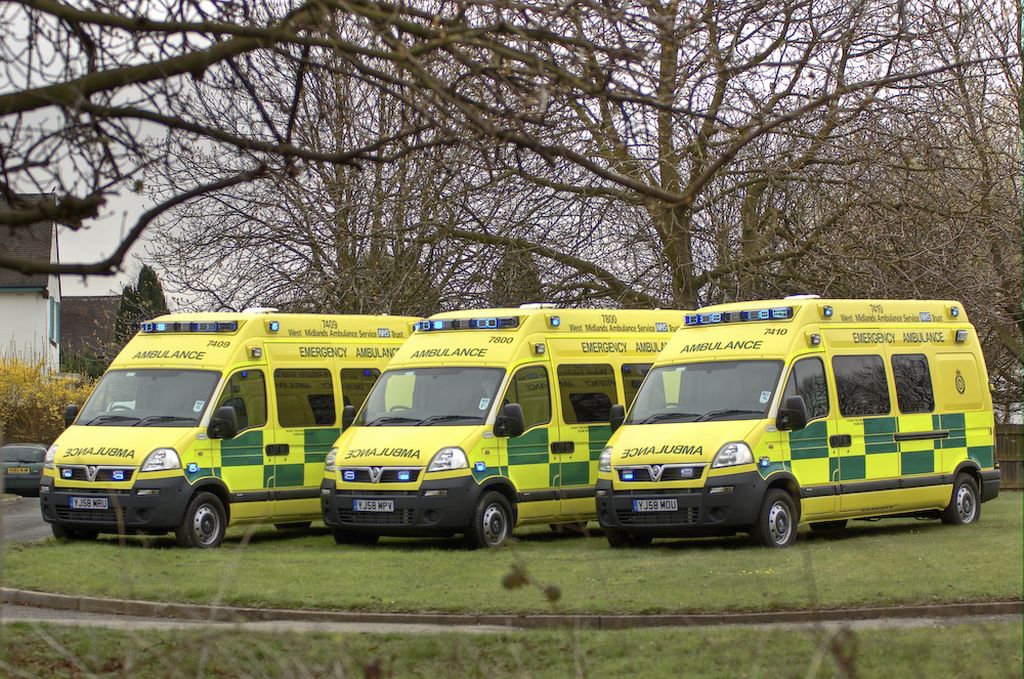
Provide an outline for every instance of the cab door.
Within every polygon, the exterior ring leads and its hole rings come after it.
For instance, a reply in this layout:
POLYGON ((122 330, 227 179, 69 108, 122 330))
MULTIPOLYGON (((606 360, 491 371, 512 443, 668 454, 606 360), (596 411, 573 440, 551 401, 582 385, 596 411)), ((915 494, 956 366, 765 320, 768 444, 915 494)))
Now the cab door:
POLYGON ((274 463, 267 468, 266 486, 273 490, 274 505, 273 512, 275 519, 315 518, 320 514, 319 487, 323 474, 323 461, 326 453, 340 434, 336 379, 328 368, 278 367, 273 370, 274 390, 279 430, 276 445, 267 452, 274 463))
POLYGON ((501 403, 518 403, 522 408, 525 427, 522 435, 515 437, 503 437, 498 439, 499 460, 507 470, 507 475, 517 490, 518 523, 544 521, 556 516, 559 505, 552 477, 557 476, 558 454, 552 451, 551 445, 559 440, 559 427, 552 415, 552 396, 550 368, 546 361, 518 367, 510 378, 501 403))
POLYGON ((784 405, 787 398, 798 395, 803 398, 808 414, 808 425, 801 430, 780 432, 784 460, 788 461, 791 470, 805 496, 802 502, 802 518, 822 517, 826 518, 837 510, 838 471, 841 453, 846 447, 844 439, 837 435, 837 419, 831 405, 829 384, 824 356, 815 355, 798 359, 790 366, 780 404, 784 405))
POLYGON ((606 363, 580 363, 557 365, 558 412, 561 422, 559 440, 552 445, 552 451, 558 466, 553 465, 552 485, 558 489, 560 498, 559 515, 562 519, 583 521, 593 518, 595 513, 594 492, 599 457, 610 435, 609 421, 611 405, 625 402, 618 392, 613 365, 606 363))
POLYGON ((222 406, 232 406, 238 418, 239 432, 234 438, 213 443, 215 447, 219 444, 219 453, 210 469, 205 469, 198 461, 186 464, 185 475, 191 481, 206 475, 218 476, 224 481, 230 494, 232 521, 261 520, 270 516, 272 505, 271 489, 266 485, 266 469, 273 466, 274 460, 268 453, 276 443, 274 429, 268 422, 268 395, 266 370, 261 367, 236 370, 230 374, 215 404, 214 410, 222 406))

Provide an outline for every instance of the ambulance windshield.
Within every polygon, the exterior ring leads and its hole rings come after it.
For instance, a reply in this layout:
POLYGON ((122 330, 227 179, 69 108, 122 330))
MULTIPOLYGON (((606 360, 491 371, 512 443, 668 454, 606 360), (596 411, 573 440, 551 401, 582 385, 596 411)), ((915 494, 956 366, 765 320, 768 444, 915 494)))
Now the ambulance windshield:
POLYGON ((214 371, 163 369, 109 370, 102 378, 76 420, 77 425, 94 426, 146 426, 191 427, 197 425, 221 375, 214 371))
POLYGON ((764 419, 779 381, 782 361, 750 360, 682 364, 655 368, 648 374, 641 387, 626 422, 632 424, 764 419))
POLYGON ((453 426, 476 425, 484 423, 504 375, 504 369, 451 367, 447 368, 421 368, 386 371, 375 384, 355 424, 363 426, 424 426, 447 425, 453 426))

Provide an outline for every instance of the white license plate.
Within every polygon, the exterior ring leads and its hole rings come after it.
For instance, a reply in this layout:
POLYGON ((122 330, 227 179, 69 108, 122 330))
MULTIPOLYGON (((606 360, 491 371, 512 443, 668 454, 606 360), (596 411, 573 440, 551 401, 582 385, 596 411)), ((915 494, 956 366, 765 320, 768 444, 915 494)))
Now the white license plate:
POLYGON ((354 511, 365 512, 394 512, 394 500, 375 500, 355 499, 353 503, 354 511))
POLYGON ((657 512, 678 511, 678 503, 677 499, 638 499, 633 501, 633 510, 636 512, 657 512))
POLYGON ((71 509, 104 510, 109 509, 108 498, 102 497, 70 497, 70 505, 71 509))

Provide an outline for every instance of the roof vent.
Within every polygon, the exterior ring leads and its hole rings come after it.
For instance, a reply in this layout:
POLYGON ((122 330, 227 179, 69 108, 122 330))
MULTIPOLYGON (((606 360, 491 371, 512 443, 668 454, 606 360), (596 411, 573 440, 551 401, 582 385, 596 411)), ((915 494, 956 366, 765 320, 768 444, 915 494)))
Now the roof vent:
POLYGON ((535 302, 533 303, 528 303, 520 304, 518 308, 523 309, 549 309, 558 308, 557 304, 545 302, 535 302))
POLYGON ((279 312, 277 308, 267 307, 250 307, 245 309, 244 309, 242 313, 249 314, 266 314, 279 312))
POLYGON ((816 299, 820 299, 820 295, 814 294, 798 294, 796 295, 790 295, 785 297, 784 300, 797 300, 816 299))

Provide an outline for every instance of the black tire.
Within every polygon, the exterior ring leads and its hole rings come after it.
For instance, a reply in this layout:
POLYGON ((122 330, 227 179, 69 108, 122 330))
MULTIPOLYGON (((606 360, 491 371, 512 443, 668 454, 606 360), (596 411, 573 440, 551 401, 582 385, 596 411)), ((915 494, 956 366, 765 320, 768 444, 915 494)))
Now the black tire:
POLYGON ((175 530, 176 539, 179 546, 205 549, 218 547, 222 543, 225 536, 227 524, 226 513, 220 500, 216 495, 206 492, 199 492, 191 500, 186 510, 181 522, 175 530))
POLYGON ((981 505, 977 484, 972 476, 962 473, 956 477, 949 505, 943 511, 941 515, 942 523, 950 525, 964 525, 976 522, 980 519, 981 505))
POLYGON ((765 546, 775 548, 782 548, 790 546, 796 540, 798 520, 798 515, 794 501, 788 493, 778 488, 774 488, 767 491, 763 499, 762 506, 757 522, 752 528, 751 535, 756 543, 765 546))
POLYGON ((337 545, 372 545, 377 543, 380 536, 376 534, 368 533, 361 533, 349 531, 342 529, 336 529, 332 532, 337 545))
POLYGON ((604 531, 606 539, 610 547, 614 549, 646 547, 652 543, 653 536, 647 535, 639 535, 631 534, 619 529, 609 528, 605 528, 604 531))
POLYGON ((848 524, 848 520, 844 519, 840 520, 817 522, 810 523, 810 527, 812 531, 819 532, 835 531, 845 529, 848 524))
POLYGON ((511 536, 514 523, 514 517, 511 506, 505 496, 495 491, 486 491, 481 497, 473 513, 473 517, 465 535, 465 542, 470 549, 499 547, 511 536))
POLYGON ((278 523, 274 524, 275 528, 279 530, 306 530, 310 528, 312 524, 311 520, 306 522, 278 523))
POLYGON ((56 523, 51 523, 51 530, 54 537, 59 540, 68 541, 89 541, 98 538, 98 532, 84 529, 75 529, 63 526, 56 523))

